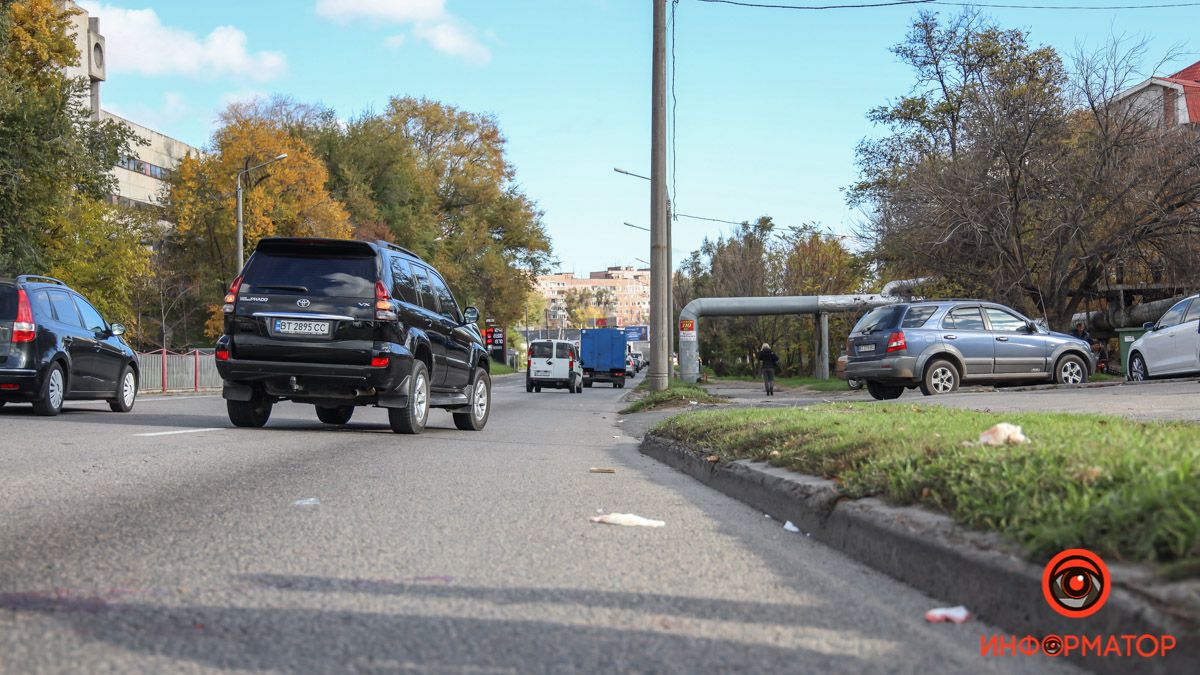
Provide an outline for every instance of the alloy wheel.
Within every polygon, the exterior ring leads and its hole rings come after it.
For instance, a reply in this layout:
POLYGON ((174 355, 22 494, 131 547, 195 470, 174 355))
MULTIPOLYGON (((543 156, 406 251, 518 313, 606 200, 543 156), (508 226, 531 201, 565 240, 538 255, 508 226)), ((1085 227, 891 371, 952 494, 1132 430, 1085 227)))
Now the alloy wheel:
POLYGON ((474 405, 474 412, 475 418, 481 420, 486 416, 488 407, 488 390, 485 382, 481 378, 475 386, 474 405))
POLYGON ((1067 360, 1060 368, 1060 375, 1062 383, 1071 384, 1079 384, 1083 382, 1084 376, 1082 368, 1079 363, 1073 360, 1067 360))
POLYGON ((951 393, 954 389, 956 375, 947 367, 943 366, 934 370, 931 376, 931 384, 934 391, 939 394, 951 393))
POLYGON ((415 385, 414 400, 415 412, 418 419, 424 419, 426 413, 428 402, 428 395, 425 378, 422 373, 417 379, 415 385))
POLYGON ((1139 356, 1135 356, 1132 360, 1130 366, 1130 379, 1133 381, 1144 381, 1146 378, 1146 371, 1143 359, 1139 356))

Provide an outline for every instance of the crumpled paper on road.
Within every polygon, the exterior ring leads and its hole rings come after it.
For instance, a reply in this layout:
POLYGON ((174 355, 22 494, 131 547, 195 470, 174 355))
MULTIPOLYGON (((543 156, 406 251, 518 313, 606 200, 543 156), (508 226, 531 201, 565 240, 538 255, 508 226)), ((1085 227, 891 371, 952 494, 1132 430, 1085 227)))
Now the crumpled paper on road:
POLYGON ((655 527, 664 527, 666 523, 663 521, 648 519, 634 514, 618 513, 610 513, 590 518, 590 522, 615 525, 628 526, 655 527))
POLYGON ((971 618, 971 615, 965 606, 959 606, 930 609, 925 615, 925 619, 929 622, 934 623, 951 622, 956 624, 960 624, 965 622, 971 618))
POLYGON ((999 446, 1013 444, 1025 444, 1031 442, 1023 433, 1021 427, 1008 423, 1001 422, 995 425, 982 433, 979 438, 979 443, 983 445, 994 446, 999 446))

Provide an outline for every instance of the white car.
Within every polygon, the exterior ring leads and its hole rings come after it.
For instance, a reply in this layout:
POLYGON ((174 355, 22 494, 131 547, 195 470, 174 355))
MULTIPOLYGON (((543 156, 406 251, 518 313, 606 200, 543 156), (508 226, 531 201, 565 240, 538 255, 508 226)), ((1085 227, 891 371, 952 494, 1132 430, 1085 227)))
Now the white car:
POLYGON ((1143 326, 1148 332, 1130 345, 1127 369, 1127 379, 1138 381, 1153 377, 1185 375, 1200 372, 1200 295, 1194 295, 1177 302, 1155 323, 1148 323, 1143 326))
POLYGON ((530 342, 527 354, 526 392, 540 392, 543 387, 560 389, 566 387, 571 393, 582 394, 583 384, 583 372, 577 345, 565 340, 535 340, 530 342))

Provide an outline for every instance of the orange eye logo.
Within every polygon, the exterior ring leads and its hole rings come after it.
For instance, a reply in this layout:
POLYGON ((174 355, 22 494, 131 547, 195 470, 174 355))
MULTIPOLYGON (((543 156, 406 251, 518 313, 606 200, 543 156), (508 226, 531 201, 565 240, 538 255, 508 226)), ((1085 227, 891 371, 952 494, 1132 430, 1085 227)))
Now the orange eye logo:
POLYGON ((1104 604, 1109 596, 1110 586, 1109 572, 1104 562, 1096 554, 1084 549, 1068 549, 1054 556, 1045 567, 1042 580, 1042 588, 1045 599, 1055 611, 1070 618, 1084 618, 1098 611, 1104 604))

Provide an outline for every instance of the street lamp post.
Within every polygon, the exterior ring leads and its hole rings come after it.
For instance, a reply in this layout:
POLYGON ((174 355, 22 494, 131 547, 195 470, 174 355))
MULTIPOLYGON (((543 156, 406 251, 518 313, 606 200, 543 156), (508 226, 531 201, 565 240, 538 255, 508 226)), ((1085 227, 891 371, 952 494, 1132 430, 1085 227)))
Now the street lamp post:
POLYGON ((243 191, 242 180, 244 175, 273 163, 287 158, 288 154, 282 153, 267 161, 239 171, 236 176, 236 226, 237 248, 237 268, 235 275, 240 274, 244 264, 244 232, 243 209, 243 191))

